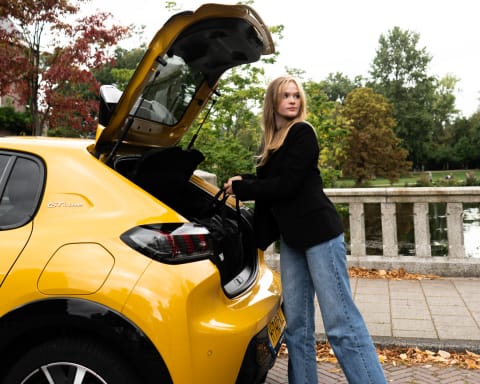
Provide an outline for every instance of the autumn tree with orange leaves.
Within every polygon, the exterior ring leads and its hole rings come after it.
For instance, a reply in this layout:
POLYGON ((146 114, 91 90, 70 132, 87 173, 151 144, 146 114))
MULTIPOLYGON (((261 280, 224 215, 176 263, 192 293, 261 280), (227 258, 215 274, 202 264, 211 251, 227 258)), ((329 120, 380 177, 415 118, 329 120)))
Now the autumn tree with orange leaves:
POLYGON ((108 25, 112 14, 101 12, 74 20, 80 11, 80 6, 90 0, 16 0, 0 0, 0 19, 4 28, 0 28, 0 95, 15 92, 18 99, 26 105, 32 121, 32 134, 41 135, 48 129, 62 129, 73 130, 77 135, 86 134, 93 131, 96 126, 96 112, 98 108, 98 96, 99 85, 92 74, 92 70, 98 69, 112 60, 110 49, 131 32, 131 26, 108 25))
POLYGON ((348 94, 345 101, 343 115, 350 123, 350 133, 348 137, 348 142, 342 169, 344 177, 351 177, 355 179, 355 185, 360 186, 377 177, 385 177, 392 183, 396 182, 403 174, 407 174, 411 169, 411 162, 407 160, 408 153, 401 145, 401 140, 395 135, 394 130, 396 123, 393 117, 393 106, 381 95, 376 93, 370 88, 357 88, 348 94))

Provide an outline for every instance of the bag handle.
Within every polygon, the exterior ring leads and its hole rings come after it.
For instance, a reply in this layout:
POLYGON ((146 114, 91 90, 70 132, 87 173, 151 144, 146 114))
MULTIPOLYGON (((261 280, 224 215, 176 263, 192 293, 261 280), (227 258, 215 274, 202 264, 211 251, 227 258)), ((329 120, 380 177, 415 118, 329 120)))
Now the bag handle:
MULTIPOLYGON (((207 213, 211 208, 216 212, 221 209, 222 211, 222 219, 224 219, 226 215, 225 209, 226 207, 226 203, 228 199, 229 195, 227 193, 225 188, 222 188, 213 196, 212 201, 206 209, 207 213)), ((237 222, 240 223, 241 215, 240 209, 239 200, 236 196, 234 196, 235 200, 235 204, 236 218, 237 222)))

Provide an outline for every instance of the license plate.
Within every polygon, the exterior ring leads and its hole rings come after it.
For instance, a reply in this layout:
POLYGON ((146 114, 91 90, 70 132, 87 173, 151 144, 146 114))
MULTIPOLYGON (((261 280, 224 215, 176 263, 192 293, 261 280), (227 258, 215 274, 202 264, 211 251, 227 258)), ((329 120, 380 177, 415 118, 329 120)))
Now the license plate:
POLYGON ((269 340, 271 346, 273 350, 277 353, 280 348, 283 341, 284 333, 286 326, 286 322, 283 311, 280 307, 278 311, 270 322, 267 327, 269 340))

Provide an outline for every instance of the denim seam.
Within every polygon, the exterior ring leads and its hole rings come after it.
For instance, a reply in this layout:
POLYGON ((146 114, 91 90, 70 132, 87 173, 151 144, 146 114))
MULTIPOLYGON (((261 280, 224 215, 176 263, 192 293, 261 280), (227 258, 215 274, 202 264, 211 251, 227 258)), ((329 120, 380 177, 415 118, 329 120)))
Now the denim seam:
MULTIPOLYGON (((304 330, 303 339, 303 343, 302 348, 304 349, 303 353, 304 357, 306 355, 306 351, 305 350, 307 347, 307 338, 309 331, 309 325, 308 321, 306 321, 304 330)), ((306 283, 305 280, 307 276, 304 276, 303 293, 303 298, 304 302, 302 307, 307 309, 305 310, 308 311, 307 298, 308 294, 307 293, 308 288, 305 283, 306 283)), ((307 362, 305 358, 303 361, 303 376, 307 378, 307 362)), ((307 312, 306 316, 307 320, 309 317, 307 312)), ((305 275, 308 275, 308 272, 306 272, 305 275)))
POLYGON ((342 307, 344 314, 348 321, 349 326, 352 334, 355 341, 355 346, 360 357, 363 363, 364 368, 366 373, 369 378, 370 383, 373 383, 373 380, 371 376, 364 356, 361 350, 360 343, 357 336, 354 328, 351 323, 351 319, 348 315, 346 310, 345 295, 347 294, 342 287, 339 271, 334 260, 336 256, 332 249, 332 241, 329 244, 329 253, 333 269, 335 272, 335 276, 337 287, 341 297, 342 307))

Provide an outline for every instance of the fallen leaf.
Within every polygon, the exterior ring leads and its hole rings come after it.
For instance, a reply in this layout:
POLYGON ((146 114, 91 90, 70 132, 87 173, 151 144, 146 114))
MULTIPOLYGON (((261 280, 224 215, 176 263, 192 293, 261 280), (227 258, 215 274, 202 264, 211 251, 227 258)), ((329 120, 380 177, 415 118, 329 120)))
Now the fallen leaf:
POLYGON ((449 359, 451 355, 450 353, 442 350, 439 350, 438 353, 438 355, 442 357, 442 358, 449 359))

